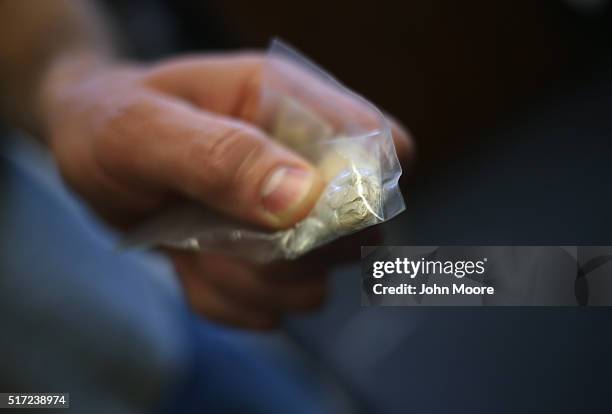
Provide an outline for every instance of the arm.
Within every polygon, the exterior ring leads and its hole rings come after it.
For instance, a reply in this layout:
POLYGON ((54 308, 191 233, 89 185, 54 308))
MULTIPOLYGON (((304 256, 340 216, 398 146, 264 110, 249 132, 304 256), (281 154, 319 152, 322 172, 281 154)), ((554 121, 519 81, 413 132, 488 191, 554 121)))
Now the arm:
MULTIPOLYGON (((132 224, 180 198, 190 199, 237 219, 274 229, 289 227, 307 215, 317 200, 324 185, 316 169, 302 157, 273 141, 252 122, 257 108, 265 58, 259 53, 203 55, 171 59, 148 66, 117 62, 111 59, 103 22, 87 2, 80 0, 5 0, 0 6, 0 50, 4 113, 14 124, 42 133, 65 181, 101 216, 120 227, 132 224)), ((311 308, 321 302, 325 292, 325 274, 337 252, 325 258, 320 250, 313 261, 280 263, 263 267, 217 255, 169 252, 184 287, 186 295, 195 310, 215 320, 252 328, 266 328, 274 325, 285 312, 311 308)), ((409 138, 397 125, 393 134, 400 157, 409 151, 409 138)), ((305 75, 301 80, 316 88, 319 83, 305 75)), ((329 91, 329 99, 339 99, 329 91)))

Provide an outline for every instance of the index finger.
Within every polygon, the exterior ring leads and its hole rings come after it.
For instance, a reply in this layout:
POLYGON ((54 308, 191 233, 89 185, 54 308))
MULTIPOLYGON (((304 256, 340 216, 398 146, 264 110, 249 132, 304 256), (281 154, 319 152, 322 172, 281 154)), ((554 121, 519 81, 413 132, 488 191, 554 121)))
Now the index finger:
MULTIPOLYGON (((266 126, 266 114, 275 109, 273 96, 291 96, 331 125, 335 130, 369 130, 380 129, 382 115, 370 104, 362 98, 348 90, 331 77, 324 77, 305 66, 299 66, 288 60, 271 58, 258 53, 227 54, 209 55, 205 57, 194 56, 177 59, 158 65, 149 72, 147 81, 164 92, 181 97, 198 107, 214 112, 266 126)), ((411 158, 413 151, 411 135, 396 122, 387 117, 399 161, 405 161, 411 158)))

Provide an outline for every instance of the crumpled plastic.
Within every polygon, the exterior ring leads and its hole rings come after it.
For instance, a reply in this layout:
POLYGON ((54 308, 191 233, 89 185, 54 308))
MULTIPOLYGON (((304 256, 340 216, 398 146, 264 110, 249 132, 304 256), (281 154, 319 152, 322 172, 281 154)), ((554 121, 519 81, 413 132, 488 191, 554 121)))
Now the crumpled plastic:
POLYGON ((162 213, 133 231, 124 238, 122 245, 129 247, 165 246, 184 249, 213 251, 241 257, 255 262, 264 263, 279 259, 294 259, 316 248, 340 237, 388 220, 402 212, 406 208, 397 183, 402 172, 395 151, 389 123, 375 106, 346 88, 328 74, 279 40, 274 40, 269 48, 262 78, 260 99, 256 123, 274 139, 298 153, 316 166, 327 184, 315 206, 305 218, 289 229, 274 231, 258 228, 221 215, 197 204, 187 204, 162 213))

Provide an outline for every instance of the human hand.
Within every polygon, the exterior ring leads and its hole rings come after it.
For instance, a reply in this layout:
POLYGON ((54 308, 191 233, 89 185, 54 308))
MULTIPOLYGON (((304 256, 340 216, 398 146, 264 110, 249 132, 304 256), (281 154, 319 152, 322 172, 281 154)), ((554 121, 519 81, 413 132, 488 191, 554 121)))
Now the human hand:
MULTIPOLYGON (((48 141, 64 179, 96 211, 113 223, 125 228, 180 198, 188 198, 235 218, 272 228, 284 228, 302 219, 314 205, 324 185, 316 170, 301 157, 272 141, 259 129, 252 124, 257 110, 259 87, 264 59, 257 53, 175 59, 148 67, 123 66, 93 62, 84 56, 65 59, 52 66, 45 79, 41 96, 43 118, 48 132, 48 141)), ((319 260, 317 266, 306 265, 306 260, 263 267, 215 255, 171 252, 171 257, 194 308, 216 320, 248 327, 261 328, 271 326, 284 311, 310 307, 320 302, 325 290, 323 274, 329 266, 319 260)), ((410 140, 396 125, 393 137, 401 159, 410 154, 410 140)))

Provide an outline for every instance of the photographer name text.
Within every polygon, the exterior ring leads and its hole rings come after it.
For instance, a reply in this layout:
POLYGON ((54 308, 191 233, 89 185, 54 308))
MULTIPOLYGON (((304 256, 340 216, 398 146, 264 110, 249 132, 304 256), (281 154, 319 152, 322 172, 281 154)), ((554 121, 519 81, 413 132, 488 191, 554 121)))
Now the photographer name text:
MULTIPOLYGON (((493 286, 474 285, 461 282, 456 282, 439 284, 431 281, 433 277, 448 277, 460 280, 467 276, 471 279, 483 277, 486 271, 487 257, 480 260, 427 260, 423 258, 419 260, 412 260, 405 258, 398 258, 393 261, 378 261, 373 263, 371 276, 375 279, 386 278, 388 282, 390 276, 408 278, 410 283, 396 283, 400 280, 391 281, 387 286, 383 283, 374 283, 371 292, 377 295, 495 295, 495 290, 493 286), (429 283, 418 283, 421 281, 413 280, 418 276, 429 278, 429 283)), ((449 282, 448 278, 445 282, 449 282)))

